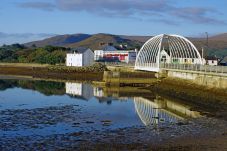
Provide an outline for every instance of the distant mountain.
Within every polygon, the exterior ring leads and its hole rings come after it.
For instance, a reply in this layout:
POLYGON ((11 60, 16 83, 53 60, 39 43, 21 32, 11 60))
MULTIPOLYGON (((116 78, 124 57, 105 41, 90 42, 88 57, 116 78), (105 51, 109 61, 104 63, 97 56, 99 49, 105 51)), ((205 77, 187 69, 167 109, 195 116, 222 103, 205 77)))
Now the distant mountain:
POLYGON ((65 46, 70 44, 79 42, 84 40, 90 37, 91 37, 91 35, 85 34, 71 34, 73 35, 66 34, 68 35, 59 35, 49 38, 43 40, 35 41, 27 43, 24 44, 29 47, 33 45, 36 45, 38 47, 42 47, 47 45, 60 46, 65 46))
POLYGON ((130 36, 122 35, 119 37, 126 39, 138 41, 145 43, 146 41, 153 37, 154 36, 130 36))
POLYGON ((221 34, 209 37, 208 40, 208 48, 207 45, 207 39, 205 38, 189 38, 192 42, 197 48, 198 50, 202 50, 200 49, 204 48, 204 55, 207 56, 216 56, 220 57, 227 56, 227 33, 222 33, 224 34, 221 34))
MULTIPOLYGON (((115 45, 124 44, 128 45, 128 48, 140 48, 146 41, 152 37, 153 36, 136 36, 118 35, 114 35, 101 33, 99 34, 90 35, 88 34, 80 34, 64 35, 60 35, 49 38, 43 40, 31 42, 24 45, 28 46, 32 46, 34 44, 39 47, 41 47, 47 45, 59 46, 70 47, 74 48, 77 47, 88 47, 92 49, 92 50, 99 49, 100 49, 100 43, 112 43, 115 45)), ((223 34, 216 35, 211 37, 209 37, 208 46, 209 49, 207 49, 206 45, 206 38, 188 38, 197 48, 201 53, 202 46, 204 48, 205 54, 206 55, 216 55, 221 57, 227 55, 227 33, 223 33, 223 34)))
POLYGON ((218 34, 220 35, 213 36, 208 39, 218 41, 223 41, 227 42, 227 33, 222 33, 224 34, 218 34))
POLYGON ((66 45, 68 47, 88 47, 94 50, 95 49, 100 49, 100 43, 113 43, 113 45, 125 44, 128 45, 129 49, 131 47, 141 46, 142 44, 143 43, 137 40, 132 40, 124 38, 123 38, 120 36, 108 34, 104 34, 100 33, 102 34, 96 34, 82 41, 66 45))
MULTIPOLYGON (((227 51, 227 41, 222 40, 218 40, 210 38, 208 41, 208 47, 209 49, 213 49, 218 50, 218 49, 222 50, 220 49, 226 49, 227 51)), ((207 47, 207 43, 206 39, 188 39, 191 40, 193 44, 198 48, 196 49, 201 49, 202 47, 205 48, 207 47)))
POLYGON ((88 47, 94 50, 95 49, 99 49, 100 47, 100 43, 113 43, 114 45, 125 44, 129 46, 127 47, 139 47, 144 43, 136 39, 133 39, 128 36, 125 36, 129 38, 130 39, 125 38, 121 36, 100 33, 100 34, 89 35, 87 34, 78 34, 66 35, 62 35, 56 36, 49 38, 43 40, 26 43, 25 45, 29 47, 33 45, 35 45, 38 47, 47 46, 45 45, 61 46, 73 48, 78 47, 88 47))

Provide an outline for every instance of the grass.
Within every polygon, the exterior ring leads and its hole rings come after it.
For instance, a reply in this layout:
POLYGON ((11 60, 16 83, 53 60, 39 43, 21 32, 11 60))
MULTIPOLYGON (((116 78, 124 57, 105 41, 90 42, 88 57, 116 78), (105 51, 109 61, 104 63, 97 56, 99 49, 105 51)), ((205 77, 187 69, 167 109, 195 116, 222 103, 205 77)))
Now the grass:
POLYGON ((31 63, 0 63, 0 66, 5 66, 20 67, 45 67, 49 66, 49 64, 45 64, 31 63))
POLYGON ((7 75, 15 75, 28 76, 32 76, 36 78, 58 79, 67 80, 86 80, 90 81, 95 80, 102 80, 103 75, 103 71, 106 69, 105 66, 95 64, 95 65, 87 67, 73 67, 59 66, 61 65, 56 66, 50 65, 35 64, 31 64, 11 63, 3 63, 1 64, 0 65, 0 74, 7 75))

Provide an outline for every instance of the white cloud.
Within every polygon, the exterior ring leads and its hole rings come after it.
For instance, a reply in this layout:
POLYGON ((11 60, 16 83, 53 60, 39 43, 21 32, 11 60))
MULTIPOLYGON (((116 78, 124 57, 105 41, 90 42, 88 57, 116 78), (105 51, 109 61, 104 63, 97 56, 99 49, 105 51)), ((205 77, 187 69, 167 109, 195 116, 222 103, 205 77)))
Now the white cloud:
POLYGON ((177 18, 179 22, 181 20, 187 21, 198 24, 226 24, 226 22, 209 16, 212 14, 222 14, 217 10, 213 9, 204 7, 177 7, 175 2, 174 4, 172 0, 56 0, 51 3, 38 1, 34 2, 26 2, 18 4, 20 7, 38 9, 50 11, 52 10, 69 11, 81 12, 81 11, 85 12, 99 16, 106 17, 112 17, 133 18, 137 18, 139 15, 142 19, 149 20, 153 20, 167 24, 171 23, 175 25, 176 21, 173 21, 171 17, 177 18))

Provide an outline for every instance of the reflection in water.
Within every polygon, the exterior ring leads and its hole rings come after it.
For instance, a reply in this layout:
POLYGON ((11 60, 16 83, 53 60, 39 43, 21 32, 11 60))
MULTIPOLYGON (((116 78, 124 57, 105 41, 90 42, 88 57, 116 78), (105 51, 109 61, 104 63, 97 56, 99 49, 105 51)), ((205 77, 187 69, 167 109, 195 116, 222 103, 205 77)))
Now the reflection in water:
POLYGON ((185 106, 181 104, 175 102, 171 100, 161 98, 160 96, 156 96, 156 98, 152 100, 146 98, 140 97, 135 97, 134 99, 135 109, 139 117, 143 123, 143 124, 147 126, 152 125, 157 125, 163 123, 174 123, 178 121, 178 120, 182 120, 188 118, 195 118, 200 117, 200 113, 195 111, 191 111, 189 106, 185 106))
MULTIPOLYGON (((144 125, 148 126, 151 125, 158 125, 162 123, 175 123, 180 120, 183 120, 189 118, 195 118, 200 117, 200 116, 199 112, 193 111, 190 110, 190 106, 186 106, 175 101, 163 98, 157 95, 153 94, 155 96, 151 97, 141 97, 143 94, 147 94, 147 90, 139 90, 139 91, 134 89, 136 88, 131 88, 134 91, 130 91, 130 88, 123 88, 125 89, 115 88, 110 88, 112 89, 93 87, 89 84, 75 83, 68 83, 67 81, 66 86, 66 93, 74 96, 86 98, 86 100, 88 100, 92 97, 94 96, 98 99, 100 103, 106 102, 107 104, 111 104, 113 100, 123 101, 131 99, 129 97, 123 96, 122 96, 122 92, 128 92, 126 93, 130 95, 128 96, 133 96, 134 92, 137 91, 137 95, 140 97, 134 97, 134 103, 136 112, 144 125), (122 97, 120 97, 121 94, 122 97)), ((151 95, 151 92, 149 92, 149 95, 151 95)))
MULTIPOLYGON (((65 93, 75 98, 79 98, 85 100, 89 100, 94 97, 96 97, 99 103, 103 103, 112 104, 112 101, 129 101, 134 100, 134 104, 136 112, 144 125, 148 126, 149 125, 155 125, 163 123, 169 123, 176 122, 179 120, 183 120, 187 118, 196 118, 201 116, 198 112, 190 110, 191 106, 186 106, 178 101, 163 98, 154 94, 148 90, 135 88, 136 87, 103 87, 105 88, 94 87, 90 84, 84 83, 79 83, 65 82, 67 83, 44 81, 20 80, 0 80, 0 91, 5 91, 6 89, 18 87, 25 89, 35 90, 47 96, 54 95, 58 95, 63 96, 65 93)), ((118 109, 122 106, 119 105, 118 109)))
POLYGON ((94 96, 97 97, 104 97, 104 93, 103 89, 98 87, 94 87, 94 96))
POLYGON ((47 96, 54 95, 64 95, 65 93, 65 89, 64 91, 65 85, 65 83, 59 82, 46 81, 38 80, 27 80, 9 79, 0 79, 0 91, 3 91, 12 88, 21 88, 25 89, 34 90, 39 92, 47 96))
POLYGON ((89 100, 90 99, 94 96, 93 91, 93 87, 89 84, 80 83, 76 83, 66 82, 65 85, 66 90, 66 94, 72 95, 74 97, 79 97, 85 100, 89 100))

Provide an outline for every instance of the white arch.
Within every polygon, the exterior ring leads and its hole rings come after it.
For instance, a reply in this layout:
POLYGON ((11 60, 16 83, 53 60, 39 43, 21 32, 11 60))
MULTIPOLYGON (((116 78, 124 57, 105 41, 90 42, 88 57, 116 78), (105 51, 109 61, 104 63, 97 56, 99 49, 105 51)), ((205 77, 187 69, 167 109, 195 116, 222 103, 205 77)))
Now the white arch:
POLYGON ((192 46, 196 52, 199 59, 200 58, 201 59, 200 62, 201 65, 202 63, 202 59, 200 54, 196 47, 195 48, 194 44, 184 37, 179 35, 171 35, 177 37, 178 37, 183 39, 191 45, 189 46, 192 46))
POLYGON ((186 38, 182 36, 174 34, 166 35, 168 34, 161 34, 151 38, 143 45, 138 54, 136 60, 135 65, 135 69, 138 70, 143 70, 150 71, 159 72, 160 68, 161 60, 161 55, 163 44, 163 40, 165 39, 169 39, 165 41, 168 45, 169 49, 169 63, 173 63, 173 58, 176 59, 180 59, 182 65, 183 64, 185 63, 181 60, 188 59, 196 59, 195 63, 192 64, 202 64, 202 59, 200 54, 196 47, 186 38))

